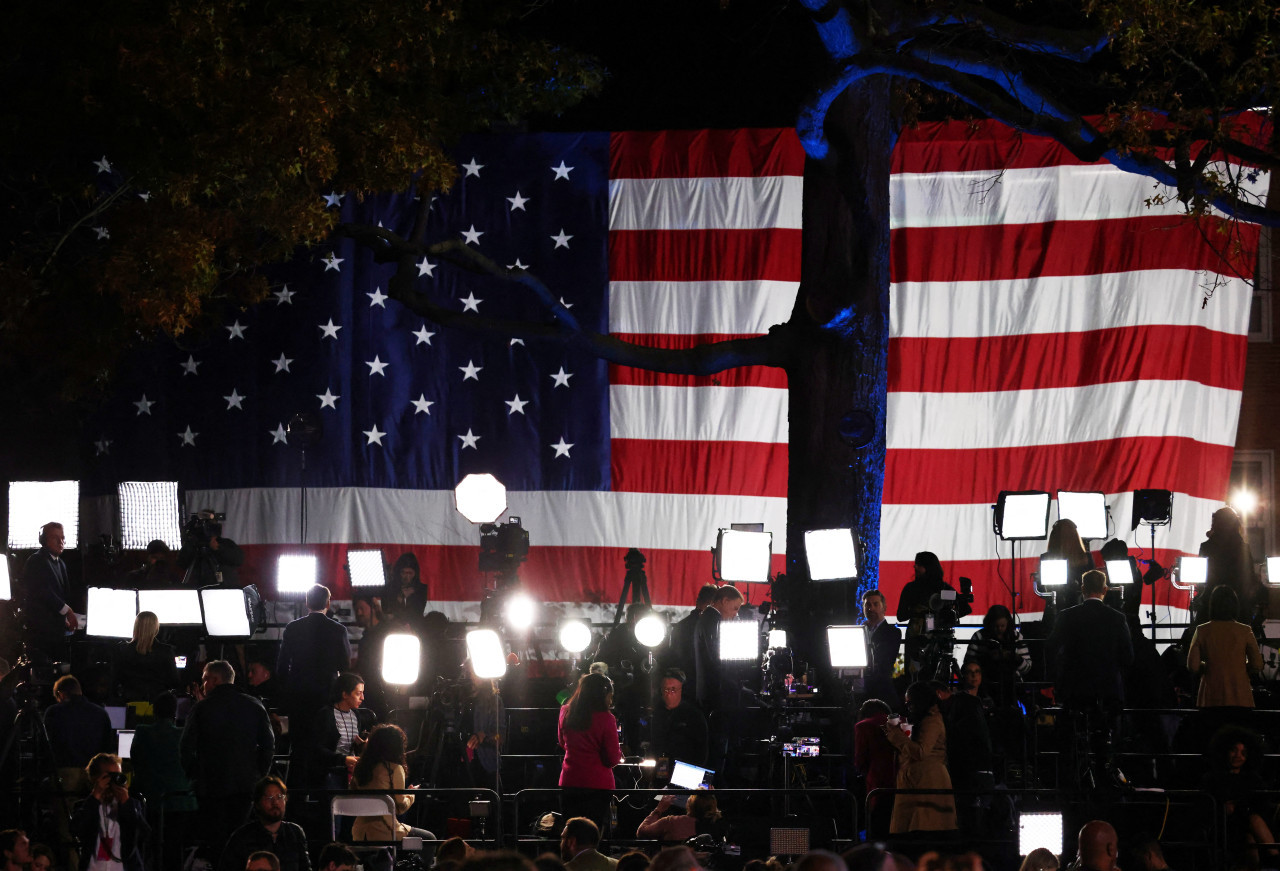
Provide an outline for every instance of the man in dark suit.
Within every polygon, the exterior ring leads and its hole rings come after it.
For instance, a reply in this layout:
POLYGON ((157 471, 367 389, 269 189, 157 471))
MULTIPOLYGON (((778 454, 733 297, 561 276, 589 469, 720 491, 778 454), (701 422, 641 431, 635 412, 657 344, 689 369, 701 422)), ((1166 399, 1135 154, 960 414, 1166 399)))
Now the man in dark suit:
POLYGON ((1060 613, 1046 644, 1047 665, 1055 683, 1055 699, 1074 716, 1061 718, 1065 725, 1085 714, 1090 717, 1096 752, 1100 752, 1109 768, 1111 735, 1117 725, 1124 698, 1124 673, 1133 662, 1133 647, 1126 620, 1122 613, 1105 605, 1103 601, 1108 589, 1106 574, 1092 569, 1081 576, 1083 602, 1060 613))
POLYGON ((884 596, 878 589, 865 591, 862 597, 864 624, 867 628, 869 663, 864 678, 864 698, 877 698, 883 700, 892 708, 896 708, 900 702, 893 680, 893 669, 898 655, 902 637, 901 630, 886 619, 887 603, 884 596))
POLYGON ((284 690, 284 708, 288 716, 292 748, 303 751, 292 755, 290 782, 296 784, 310 782, 309 755, 316 742, 313 727, 318 712, 331 703, 332 686, 339 673, 349 670, 351 659, 351 648, 346 628, 326 615, 330 599, 330 591, 322 585, 315 585, 307 592, 306 599, 309 614, 289 623, 284 629, 275 676, 284 690))
POLYGON ((67 568, 62 556, 65 545, 65 534, 63 524, 51 521, 42 527, 38 538, 41 548, 27 560, 24 571, 20 602, 27 631, 28 641, 53 655, 57 652, 48 648, 65 640, 65 633, 74 631, 77 627, 76 618, 69 603, 70 587, 67 568))
POLYGON ((723 786, 726 782, 723 766, 731 729, 728 719, 737 705, 737 687, 725 678, 723 666, 720 659, 720 629, 722 621, 736 618, 745 600, 741 592, 734 587, 726 585, 717 589, 711 603, 699 618, 695 634, 696 702, 708 718, 708 766, 717 773, 718 783, 723 786))
POLYGON ((674 668, 682 670, 686 675, 686 681, 692 688, 696 686, 695 638, 698 622, 702 614, 709 606, 718 588, 715 584, 707 583, 699 590, 694 607, 687 615, 672 626, 667 654, 663 659, 664 668, 669 669, 674 668))
POLYGON ((204 667, 201 698, 189 713, 180 743, 181 762, 184 770, 194 782, 201 814, 211 842, 220 849, 232 831, 247 820, 255 785, 269 770, 274 750, 274 736, 266 709, 259 700, 241 691, 234 685, 235 673, 228 661, 215 660, 204 667))

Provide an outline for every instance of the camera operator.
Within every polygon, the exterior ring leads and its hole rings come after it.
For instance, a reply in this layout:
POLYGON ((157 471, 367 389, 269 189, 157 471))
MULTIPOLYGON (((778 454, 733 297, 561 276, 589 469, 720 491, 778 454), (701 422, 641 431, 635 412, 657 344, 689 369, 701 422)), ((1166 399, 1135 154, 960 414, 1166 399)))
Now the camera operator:
POLYGON ((233 540, 222 536, 222 524, 226 516, 205 507, 191 518, 183 528, 181 549, 178 558, 178 566, 187 571, 183 582, 188 586, 202 587, 217 586, 225 588, 240 588, 237 568, 243 564, 245 559, 243 551, 233 540))
POLYGON ((120 757, 113 754, 101 753, 93 757, 86 768, 91 788, 89 796, 77 804, 72 816, 72 828, 80 844, 79 863, 80 871, 92 868, 99 871, 142 871, 144 865, 140 848, 151 833, 141 804, 130 796, 122 770, 120 757))
MULTIPOLYGON (((905 635, 907 664, 914 672, 920 673, 927 639, 925 635, 929 616, 937 611, 933 603, 934 597, 945 590, 955 593, 955 589, 944 581, 944 573, 938 557, 933 552, 917 552, 914 563, 915 578, 906 584, 901 592, 897 612, 898 623, 908 623, 905 635)), ((961 618, 971 613, 970 603, 973 596, 957 596, 953 612, 955 619, 961 618)))

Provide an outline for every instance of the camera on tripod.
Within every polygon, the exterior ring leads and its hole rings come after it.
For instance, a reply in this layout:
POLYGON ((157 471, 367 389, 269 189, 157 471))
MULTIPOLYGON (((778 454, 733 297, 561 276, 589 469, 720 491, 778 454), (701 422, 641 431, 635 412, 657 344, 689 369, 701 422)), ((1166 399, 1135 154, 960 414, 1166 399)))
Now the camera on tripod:
POLYGON ((210 540, 221 535, 226 516, 225 512, 203 512, 192 514, 184 525, 182 531, 185 542, 193 546, 207 546, 210 540))
MULTIPOLYGON (((959 669, 954 656, 955 636, 954 630, 959 621, 957 603, 971 604, 974 600, 971 579, 963 576, 960 580, 961 592, 945 589, 933 594, 930 599, 925 617, 925 630, 922 634, 920 646, 921 674, 949 684, 959 669)), ((964 613, 969 613, 970 609, 966 608, 964 613)))

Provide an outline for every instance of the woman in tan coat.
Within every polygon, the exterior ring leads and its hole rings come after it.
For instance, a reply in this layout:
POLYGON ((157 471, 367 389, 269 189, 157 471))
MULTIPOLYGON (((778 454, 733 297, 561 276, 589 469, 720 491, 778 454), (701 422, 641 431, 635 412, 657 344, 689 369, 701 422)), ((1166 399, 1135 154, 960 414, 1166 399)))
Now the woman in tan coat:
MULTIPOLYGON (((380 724, 372 730, 353 772, 352 788, 359 790, 382 791, 406 789, 406 737, 402 729, 394 724, 380 724)), ((434 836, 428 831, 411 827, 390 815, 357 817, 352 828, 352 836, 354 841, 398 841, 407 836, 415 836, 434 840, 434 836)), ((397 815, 408 811, 414 800, 414 795, 393 795, 397 815)))
POLYGON ((1253 708, 1254 704, 1249 675, 1260 672, 1262 663, 1258 644, 1251 628, 1236 621, 1238 597, 1234 589, 1224 585, 1214 588, 1209 601, 1209 621, 1197 627, 1190 643, 1187 663, 1189 671, 1201 675, 1196 704, 1201 708, 1218 708, 1222 707, 1253 708))
MULTIPOLYGON (((898 755, 898 769, 896 785, 897 789, 952 789, 952 783, 946 765, 946 732, 935 689, 926 682, 916 682, 907 689, 906 699, 913 729, 909 738, 893 718, 882 728, 898 755)), ((890 824, 890 834, 898 834, 915 831, 948 831, 957 828, 954 798, 950 795, 919 795, 897 794, 890 824)))

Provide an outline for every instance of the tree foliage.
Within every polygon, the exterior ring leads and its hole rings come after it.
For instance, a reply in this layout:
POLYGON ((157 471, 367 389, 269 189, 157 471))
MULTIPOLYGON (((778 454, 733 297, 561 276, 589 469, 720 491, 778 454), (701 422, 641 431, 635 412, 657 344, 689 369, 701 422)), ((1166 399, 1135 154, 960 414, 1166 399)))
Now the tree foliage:
POLYGON ((118 349, 137 336, 176 335, 204 324, 223 307, 252 304, 267 291, 260 269, 328 236, 335 220, 323 196, 333 191, 448 190, 456 172, 445 150, 463 133, 512 123, 533 113, 560 112, 600 86, 604 74, 591 61, 545 40, 522 36, 520 3, 503 0, 419 0, 369 5, 325 0, 132 0, 103 4, 56 1, 19 4, 8 12, 4 57, 8 85, 0 113, 0 177, 4 198, 0 259, 0 341, 7 350, 9 384, 32 368, 21 363, 46 351, 39 388, 78 395, 108 369, 118 349))

